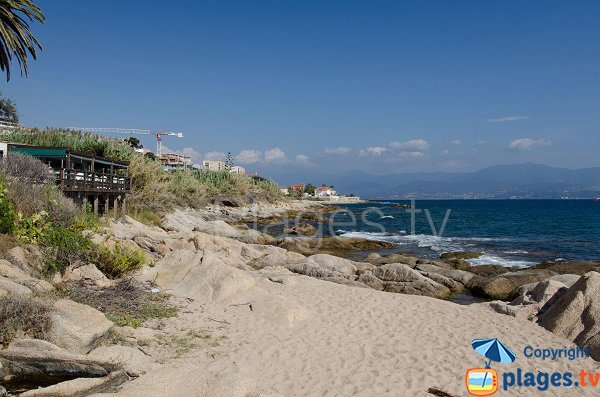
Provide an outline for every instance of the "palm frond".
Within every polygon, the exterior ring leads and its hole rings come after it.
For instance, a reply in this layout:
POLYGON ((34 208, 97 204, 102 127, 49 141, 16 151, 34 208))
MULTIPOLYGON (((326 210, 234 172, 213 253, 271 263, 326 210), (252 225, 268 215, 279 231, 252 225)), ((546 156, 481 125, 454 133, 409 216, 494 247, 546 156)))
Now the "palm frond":
POLYGON ((37 51, 42 49, 40 42, 35 38, 30 29, 29 23, 35 21, 42 23, 45 21, 45 17, 38 6, 37 6, 30 0, 0 0, 0 69, 6 72, 7 77, 7 81, 10 80, 11 72, 11 65, 14 57, 17 61, 22 75, 29 76, 28 59, 29 54, 33 59, 37 59, 37 51))

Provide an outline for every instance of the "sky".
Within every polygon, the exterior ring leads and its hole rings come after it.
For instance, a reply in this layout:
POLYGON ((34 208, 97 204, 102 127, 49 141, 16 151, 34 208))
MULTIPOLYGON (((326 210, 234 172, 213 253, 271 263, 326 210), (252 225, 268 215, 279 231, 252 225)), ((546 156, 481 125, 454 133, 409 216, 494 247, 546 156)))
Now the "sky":
MULTIPOLYGON (((600 2, 596 1, 238 1, 131 0, 125 1, 37 0, 48 21, 33 28, 44 48, 37 61, 32 61, 28 80, 16 74, 0 91, 17 102, 23 125, 41 127, 112 127, 184 132, 184 139, 164 138, 167 149, 191 155, 195 161, 222 158, 227 151, 248 171, 290 179, 301 178, 303 173, 324 176, 359 171, 374 174, 432 171, 473 171, 490 165, 531 162, 570 168, 600 166, 598 151, 600 147, 600 2)), ((153 138, 143 136, 142 143, 154 149, 153 138)))

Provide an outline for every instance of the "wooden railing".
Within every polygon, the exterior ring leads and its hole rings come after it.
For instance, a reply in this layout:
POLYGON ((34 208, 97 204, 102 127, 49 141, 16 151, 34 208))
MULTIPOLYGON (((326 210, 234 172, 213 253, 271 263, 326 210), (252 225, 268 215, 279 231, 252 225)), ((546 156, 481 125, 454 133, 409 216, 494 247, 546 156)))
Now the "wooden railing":
POLYGON ((76 191, 89 192, 129 192, 131 189, 131 178, 112 174, 92 172, 77 170, 62 169, 55 172, 58 184, 62 190, 72 192, 76 191))

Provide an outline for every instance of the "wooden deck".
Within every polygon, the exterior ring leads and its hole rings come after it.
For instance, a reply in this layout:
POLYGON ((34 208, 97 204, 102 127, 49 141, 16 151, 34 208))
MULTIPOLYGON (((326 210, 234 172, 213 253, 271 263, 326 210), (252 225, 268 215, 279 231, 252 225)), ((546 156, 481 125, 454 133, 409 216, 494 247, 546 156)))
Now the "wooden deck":
POLYGON ((131 178, 112 174, 75 170, 62 169, 56 172, 57 183, 63 192, 101 193, 128 193, 131 189, 131 178))

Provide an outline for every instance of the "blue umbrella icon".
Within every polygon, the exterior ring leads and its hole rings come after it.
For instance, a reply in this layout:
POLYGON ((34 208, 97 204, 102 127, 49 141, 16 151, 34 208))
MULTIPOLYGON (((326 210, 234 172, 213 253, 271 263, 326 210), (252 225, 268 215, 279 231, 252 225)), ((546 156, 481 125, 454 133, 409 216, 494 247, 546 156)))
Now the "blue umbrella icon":
MULTIPOLYGON (((476 339, 472 341, 472 348, 478 353, 489 360, 486 364, 486 368, 490 368, 491 361, 502 363, 513 363, 516 359, 516 355, 496 338, 490 339, 476 339)), ((484 377, 482 385, 484 385, 487 377, 487 372, 484 377)))

